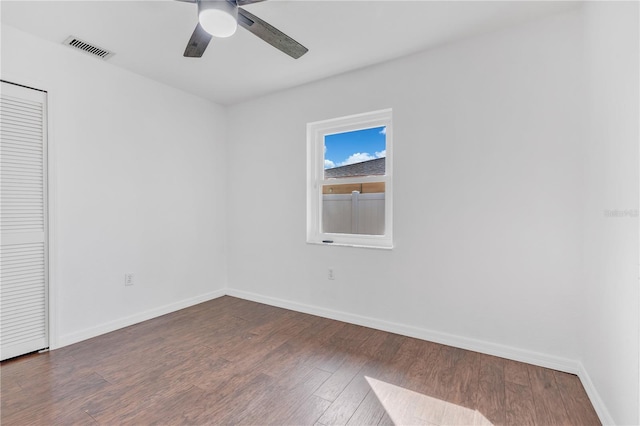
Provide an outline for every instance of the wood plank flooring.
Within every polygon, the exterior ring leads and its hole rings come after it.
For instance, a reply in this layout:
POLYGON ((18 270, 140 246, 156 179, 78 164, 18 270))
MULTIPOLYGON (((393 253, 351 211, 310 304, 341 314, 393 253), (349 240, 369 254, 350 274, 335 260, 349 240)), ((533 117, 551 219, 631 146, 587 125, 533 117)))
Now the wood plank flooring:
POLYGON ((92 425, 254 424, 259 425, 382 425, 401 424, 450 425, 460 424, 499 425, 592 425, 601 424, 578 378, 572 375, 482 354, 229 297, 224 297, 44 354, 34 354, 6 361, 0 365, 1 399, 0 421, 2 425, 92 425))

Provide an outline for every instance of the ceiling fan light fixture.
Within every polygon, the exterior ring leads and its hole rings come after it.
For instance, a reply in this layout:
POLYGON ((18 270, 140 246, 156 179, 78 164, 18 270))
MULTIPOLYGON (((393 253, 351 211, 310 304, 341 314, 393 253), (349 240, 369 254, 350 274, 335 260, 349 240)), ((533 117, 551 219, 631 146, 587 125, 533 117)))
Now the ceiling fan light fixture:
POLYGON ((198 12, 200 24, 205 31, 213 36, 222 38, 231 37, 236 31, 237 27, 238 7, 226 0, 200 0, 198 3, 198 12))

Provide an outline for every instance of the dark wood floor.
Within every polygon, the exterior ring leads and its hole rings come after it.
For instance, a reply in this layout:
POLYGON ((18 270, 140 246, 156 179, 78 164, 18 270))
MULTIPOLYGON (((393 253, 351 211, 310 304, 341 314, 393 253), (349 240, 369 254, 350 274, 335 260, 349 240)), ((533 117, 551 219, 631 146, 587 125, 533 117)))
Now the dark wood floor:
POLYGON ((2 362, 1 367, 1 425, 50 424, 164 424, 286 424, 299 425, 482 424, 543 425, 564 424, 583 425, 600 424, 577 376, 512 361, 229 297, 224 297, 44 354, 37 354, 2 362))

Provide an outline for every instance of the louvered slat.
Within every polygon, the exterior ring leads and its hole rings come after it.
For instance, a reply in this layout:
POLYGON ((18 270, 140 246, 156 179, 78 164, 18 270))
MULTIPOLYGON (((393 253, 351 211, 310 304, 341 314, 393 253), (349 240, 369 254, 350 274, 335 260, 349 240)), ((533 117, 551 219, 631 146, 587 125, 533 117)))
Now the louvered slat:
POLYGON ((7 256, 2 259, 3 265, 3 269, 8 266, 16 262, 20 262, 32 259, 42 260, 43 256, 43 252, 35 252, 33 253, 16 254, 12 256, 7 256))
POLYGON ((46 307, 47 300, 46 193, 46 94, 3 82, 0 98, 0 228, 2 235, 0 254, 0 359, 5 359, 43 348, 48 346, 46 307))
POLYGON ((44 264, 43 259, 24 258, 20 259, 16 259, 11 262, 7 261, 3 262, 2 269, 0 276, 5 277, 14 274, 19 271, 25 270, 30 271, 33 266, 43 266, 44 264))
POLYGON ((25 289, 37 288, 41 287, 44 276, 40 275, 41 276, 35 276, 27 280, 23 281, 15 281, 11 284, 7 284, 3 285, 0 294, 8 294, 13 293, 25 289))
POLYGON ((42 114, 42 109, 29 102, 22 102, 13 98, 5 100, 3 96, 3 101, 0 111, 2 115, 2 135, 7 136, 2 138, 2 155, 0 159, 1 199, 3 207, 0 222, 3 232, 19 232, 44 231, 44 165, 42 131, 42 118, 34 114, 42 114), (6 207, 27 201, 34 201, 28 209, 22 208, 10 214, 6 207), (38 144, 28 139, 38 137, 38 144))

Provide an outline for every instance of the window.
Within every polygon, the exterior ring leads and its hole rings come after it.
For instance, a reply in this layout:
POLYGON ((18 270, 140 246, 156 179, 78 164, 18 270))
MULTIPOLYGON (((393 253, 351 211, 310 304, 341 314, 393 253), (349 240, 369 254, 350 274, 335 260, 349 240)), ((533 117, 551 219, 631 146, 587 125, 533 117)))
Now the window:
POLYGON ((392 248, 392 109, 378 111, 311 123, 307 124, 307 242, 312 243, 387 248, 392 248))

